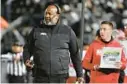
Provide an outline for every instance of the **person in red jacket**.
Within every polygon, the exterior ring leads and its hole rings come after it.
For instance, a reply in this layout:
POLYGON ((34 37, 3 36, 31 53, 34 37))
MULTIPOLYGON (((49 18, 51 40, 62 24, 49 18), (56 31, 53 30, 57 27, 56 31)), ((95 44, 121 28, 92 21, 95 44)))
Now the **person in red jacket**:
POLYGON ((0 17, 0 29, 2 30, 8 28, 9 24, 1 15, 0 17))
POLYGON ((126 60, 125 55, 123 51, 123 47, 120 44, 120 43, 113 39, 112 34, 113 28, 113 24, 109 21, 103 21, 100 26, 100 29, 99 34, 97 38, 97 39, 94 40, 87 51, 82 63, 83 68, 87 69, 91 71, 90 76, 90 83, 118 83, 119 74, 120 70, 124 70, 126 66, 126 60), (102 53, 102 49, 106 47, 120 48, 122 49, 121 52, 122 52, 121 55, 121 61, 114 64, 114 66, 118 67, 117 69, 115 68, 100 68, 101 59, 102 53))

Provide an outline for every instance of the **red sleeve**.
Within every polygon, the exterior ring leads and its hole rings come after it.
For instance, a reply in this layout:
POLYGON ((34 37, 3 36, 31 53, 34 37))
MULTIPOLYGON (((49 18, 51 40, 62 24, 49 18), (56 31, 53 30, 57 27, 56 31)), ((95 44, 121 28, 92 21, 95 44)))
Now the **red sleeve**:
POLYGON ((94 64, 91 63, 93 56, 92 58, 93 54, 93 46, 92 43, 87 51, 85 56, 82 62, 82 67, 89 70, 93 70, 93 68, 94 64))
POLYGON ((121 56, 122 65, 121 69, 124 70, 126 67, 127 63, 127 59, 125 58, 125 54, 122 50, 122 58, 121 56))

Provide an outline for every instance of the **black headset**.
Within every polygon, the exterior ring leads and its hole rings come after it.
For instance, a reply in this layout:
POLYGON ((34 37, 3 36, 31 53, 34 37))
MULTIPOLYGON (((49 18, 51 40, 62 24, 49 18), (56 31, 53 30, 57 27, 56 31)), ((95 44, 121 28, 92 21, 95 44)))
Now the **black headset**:
POLYGON ((57 14, 61 14, 61 8, 56 4, 53 5, 57 8, 57 14))
POLYGON ((57 14, 61 14, 61 8, 56 4, 50 3, 52 4, 47 4, 46 8, 45 9, 49 6, 52 5, 56 7, 57 9, 57 14))

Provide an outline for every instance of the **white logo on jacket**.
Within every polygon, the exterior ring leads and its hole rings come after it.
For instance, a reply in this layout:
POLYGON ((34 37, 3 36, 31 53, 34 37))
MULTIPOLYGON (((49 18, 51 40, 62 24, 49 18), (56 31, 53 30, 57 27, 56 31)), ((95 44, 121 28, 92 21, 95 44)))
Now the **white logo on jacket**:
POLYGON ((39 34, 41 35, 48 35, 44 32, 43 32, 41 33, 39 34))
POLYGON ((102 49, 98 49, 96 52, 97 55, 101 56, 102 54, 102 49))

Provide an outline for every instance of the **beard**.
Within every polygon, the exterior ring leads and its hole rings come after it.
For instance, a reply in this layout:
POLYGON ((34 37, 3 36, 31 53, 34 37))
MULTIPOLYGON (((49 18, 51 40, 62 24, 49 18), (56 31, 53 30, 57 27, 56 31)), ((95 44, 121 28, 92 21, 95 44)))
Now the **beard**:
POLYGON ((55 23, 51 22, 46 22, 45 24, 50 26, 51 25, 57 25, 55 23))
POLYGON ((51 21, 47 20, 44 19, 44 20, 45 25, 49 25, 49 26, 54 25, 58 24, 54 22, 50 20, 51 21))

